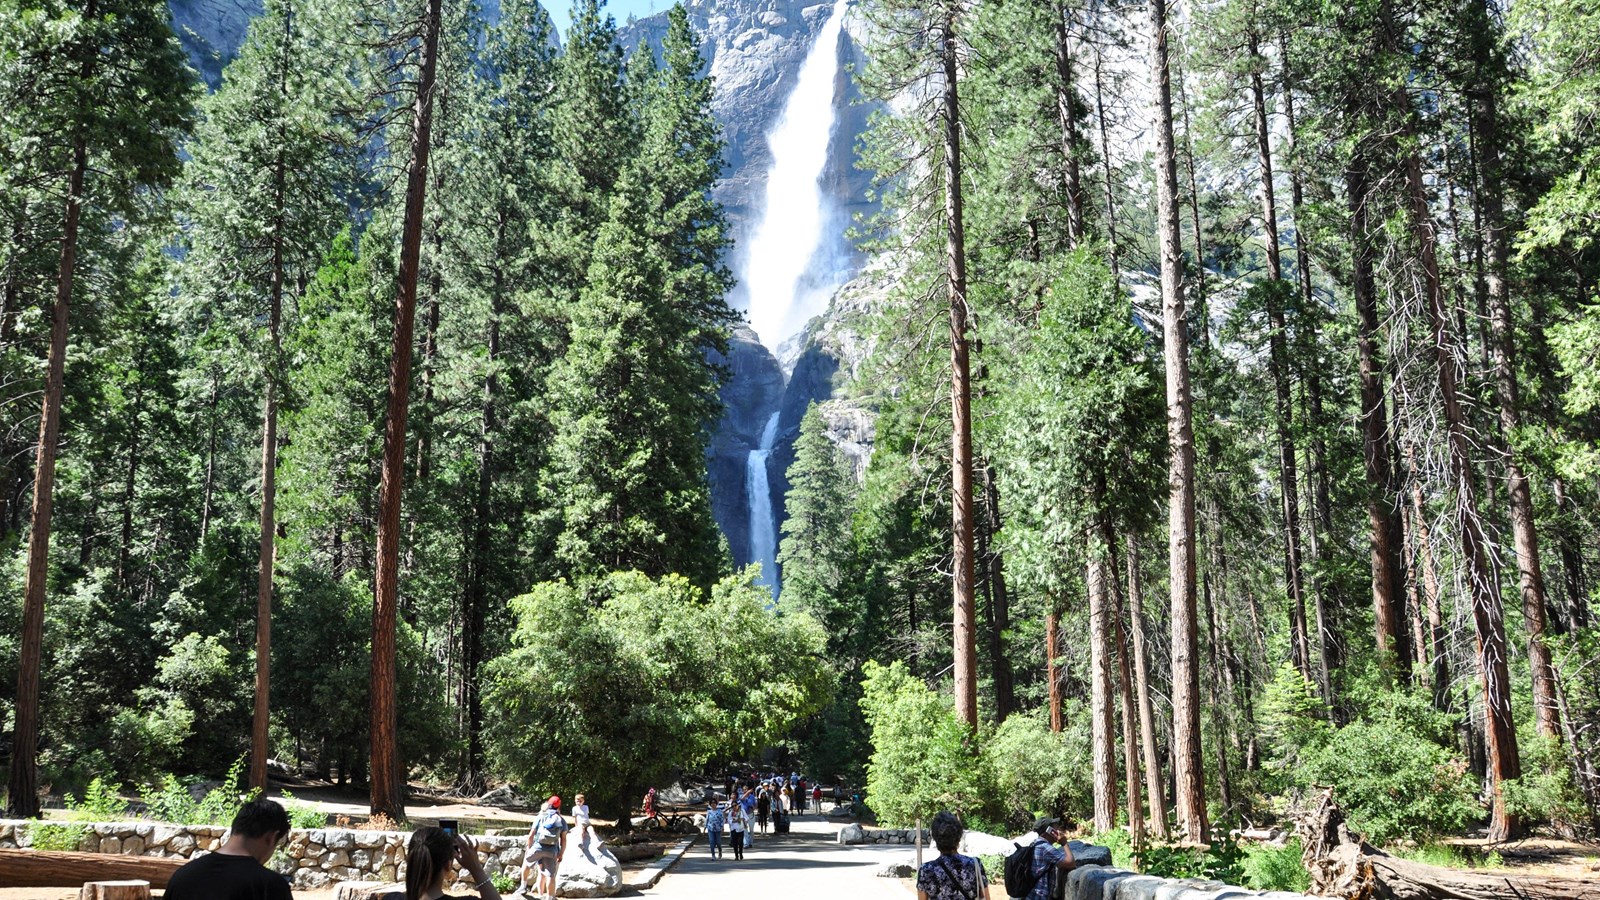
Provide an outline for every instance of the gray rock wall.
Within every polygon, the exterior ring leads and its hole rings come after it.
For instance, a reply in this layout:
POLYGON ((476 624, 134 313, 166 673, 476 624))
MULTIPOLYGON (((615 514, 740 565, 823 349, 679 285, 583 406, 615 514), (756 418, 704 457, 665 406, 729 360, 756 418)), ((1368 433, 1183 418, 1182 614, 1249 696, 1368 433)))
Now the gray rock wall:
POLYGON ((1066 900, 1314 900, 1304 895, 1281 892, 1264 892, 1198 879, 1166 879, 1110 867, 1091 866, 1074 870, 1069 874, 1065 894, 1066 900))

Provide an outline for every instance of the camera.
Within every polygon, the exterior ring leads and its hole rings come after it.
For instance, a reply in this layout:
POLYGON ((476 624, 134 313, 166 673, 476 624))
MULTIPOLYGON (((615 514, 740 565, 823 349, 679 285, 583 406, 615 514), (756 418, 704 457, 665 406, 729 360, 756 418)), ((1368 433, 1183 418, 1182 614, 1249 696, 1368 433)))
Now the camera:
POLYGON ((439 822, 439 827, 450 836, 453 838, 459 834, 459 824, 457 820, 451 819, 441 819, 439 822))

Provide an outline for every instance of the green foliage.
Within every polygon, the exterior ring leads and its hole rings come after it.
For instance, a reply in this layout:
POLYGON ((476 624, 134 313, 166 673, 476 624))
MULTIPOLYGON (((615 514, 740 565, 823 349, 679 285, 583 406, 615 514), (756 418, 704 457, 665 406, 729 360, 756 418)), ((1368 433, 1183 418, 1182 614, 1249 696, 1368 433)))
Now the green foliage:
POLYGON ((1498 869, 1504 867, 1504 860, 1498 852, 1492 851, 1485 853, 1463 845, 1428 842, 1413 848, 1401 846, 1392 849, 1392 853, 1401 858, 1429 865, 1457 869, 1480 868, 1498 869))
POLYGON ((871 731, 872 753, 867 772, 867 803, 886 825, 904 827, 919 819, 927 821, 939 810, 951 810, 968 819, 984 814, 987 794, 984 761, 972 736, 955 716, 949 699, 929 689, 898 660, 886 667, 870 660, 864 667, 864 689, 861 704, 871 731))
POLYGON ((65 795, 64 802, 72 820, 80 822, 115 822, 125 818, 128 810, 128 803, 121 795, 122 785, 109 783, 96 776, 86 788, 82 800, 78 800, 71 794, 65 795))
POLYGON ((44 823, 37 820, 31 820, 28 826, 29 845, 33 850, 76 852, 81 850, 83 842, 90 832, 87 825, 78 822, 70 823, 44 823))
POLYGON ((598 809, 616 809, 678 766, 698 766, 713 759, 742 759, 773 743, 825 702, 832 685, 819 659, 824 637, 815 622, 805 615, 776 615, 764 607, 770 595, 745 579, 724 579, 707 594, 680 575, 654 579, 633 571, 575 583, 547 581, 510 603, 518 621, 511 651, 490 665, 487 699, 490 747, 495 762, 534 792, 581 785, 598 809))
POLYGON ((1136 863, 1133 853, 1132 834, 1124 828, 1114 828, 1105 832, 1096 832, 1085 839, 1088 843, 1108 848, 1112 859, 1112 865, 1127 868, 1135 867, 1136 863))
POLYGON ((170 773, 145 788, 141 795, 149 817, 159 821, 181 824, 229 825, 245 796, 240 793, 241 779, 244 773, 245 759, 242 755, 233 762, 220 784, 210 789, 198 800, 194 799, 192 788, 193 780, 187 783, 170 773))
POLYGON ((292 794, 287 790, 283 790, 281 796, 283 805, 287 811, 292 829, 303 830, 320 829, 327 827, 327 815, 313 807, 296 801, 292 794))
POLYGON ((1244 854, 1232 841, 1221 841, 1211 846, 1199 847, 1153 843, 1146 846, 1142 855, 1138 857, 1138 868, 1143 873, 1163 878, 1194 878, 1218 881, 1228 884, 1241 884, 1245 879, 1244 854))
POLYGON ((1036 818, 1046 815, 1076 819, 1091 815, 1093 806, 1088 718, 1080 703, 1066 709, 1062 720, 1070 725, 1060 733, 1050 732, 1047 710, 1042 708, 1008 716, 983 743, 983 761, 993 781, 996 801, 1002 806, 1005 826, 1013 830, 1027 828, 1036 818))
POLYGON ((1304 894, 1310 889, 1310 874, 1302 864, 1302 846, 1299 838, 1291 838, 1282 846, 1274 846, 1267 844, 1247 844, 1242 847, 1243 857, 1240 864, 1244 885, 1258 890, 1271 891, 1281 891, 1304 894))
POLYGON ((1535 728, 1520 729, 1518 742, 1522 763, 1522 776, 1503 784, 1508 809, 1528 821, 1547 822, 1570 826, 1581 826, 1588 821, 1588 810, 1582 793, 1575 782, 1567 754, 1560 742, 1540 735, 1535 728))

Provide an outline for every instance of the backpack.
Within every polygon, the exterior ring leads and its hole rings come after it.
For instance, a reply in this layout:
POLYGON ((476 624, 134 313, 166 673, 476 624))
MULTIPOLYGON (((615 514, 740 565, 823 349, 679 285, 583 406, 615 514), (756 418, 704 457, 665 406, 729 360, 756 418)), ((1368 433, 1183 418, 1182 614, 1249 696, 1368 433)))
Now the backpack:
POLYGON ((555 826, 551 819, 552 816, 560 817, 557 813, 550 811, 540 818, 536 835, 536 843, 542 847, 556 847, 559 843, 559 827, 555 826))
POLYGON ((1042 876, 1033 874, 1034 848, 1032 844, 1025 845, 1017 844, 1016 849, 1006 856, 1004 867, 1004 882, 1008 896, 1012 898, 1023 898, 1034 888, 1042 876))

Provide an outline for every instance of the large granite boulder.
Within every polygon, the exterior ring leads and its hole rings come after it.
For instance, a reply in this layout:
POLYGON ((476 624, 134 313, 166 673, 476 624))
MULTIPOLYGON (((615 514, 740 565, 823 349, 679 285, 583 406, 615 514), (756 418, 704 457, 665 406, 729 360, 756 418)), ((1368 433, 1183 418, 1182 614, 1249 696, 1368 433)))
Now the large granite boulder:
POLYGON ((841 844, 854 844, 867 843, 869 839, 865 829, 859 823, 851 823, 840 829, 837 836, 837 842, 841 844))
POLYGON ((569 840, 559 866, 557 879, 558 895, 562 897, 609 897, 618 893, 622 886, 622 872, 620 862, 607 846, 592 831, 586 841, 569 840))

